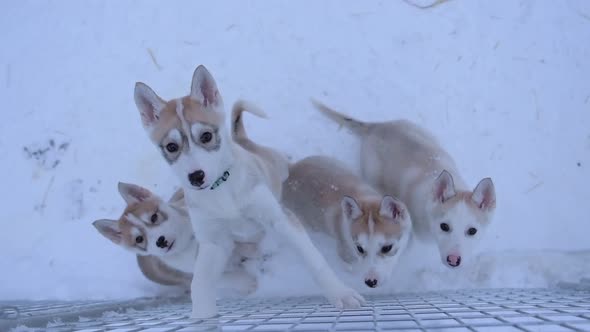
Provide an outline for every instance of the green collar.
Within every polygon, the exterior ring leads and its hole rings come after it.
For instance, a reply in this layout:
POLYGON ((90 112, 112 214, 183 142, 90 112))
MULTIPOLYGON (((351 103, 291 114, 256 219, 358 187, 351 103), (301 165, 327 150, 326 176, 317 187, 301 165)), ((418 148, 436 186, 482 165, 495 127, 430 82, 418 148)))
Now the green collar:
POLYGON ((221 176, 211 185, 210 190, 214 190, 215 189, 228 179, 230 175, 229 170, 229 169, 225 171, 222 176, 221 176))

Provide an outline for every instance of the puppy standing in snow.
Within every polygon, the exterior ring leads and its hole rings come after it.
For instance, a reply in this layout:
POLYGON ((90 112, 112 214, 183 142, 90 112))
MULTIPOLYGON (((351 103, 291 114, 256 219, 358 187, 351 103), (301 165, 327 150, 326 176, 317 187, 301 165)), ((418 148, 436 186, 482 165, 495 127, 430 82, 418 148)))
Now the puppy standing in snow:
MULTIPOLYGON (((138 264, 144 276, 150 280, 163 285, 173 285, 189 288, 192 277, 192 272, 198 249, 198 244, 193 233, 192 227, 185 207, 183 190, 177 190, 167 203, 144 187, 120 182, 117 188, 127 205, 119 220, 100 219, 93 222, 93 226, 105 237, 114 243, 136 254, 138 264)), ((230 261, 220 279, 219 288, 234 290, 241 294, 247 294, 256 290, 257 283, 255 277, 247 273, 241 264, 244 259, 256 257, 256 245, 246 243, 238 243, 230 261)))
POLYGON ((359 272, 363 275, 364 285, 373 288, 385 284, 393 270, 395 265, 406 246, 411 232, 411 220, 404 203, 391 196, 380 194, 337 160, 323 156, 312 156, 299 161, 290 167, 289 177, 283 185, 283 193, 282 198, 284 205, 298 215, 309 228, 326 233, 336 239, 338 253, 342 260, 348 265, 351 272, 359 272))
POLYGON ((496 204, 495 190, 491 178, 483 178, 472 191, 462 179, 452 158, 429 132, 406 120, 401 120, 378 123, 365 123, 335 111, 318 102, 314 101, 316 108, 329 118, 350 130, 361 139, 361 150, 360 157, 362 174, 370 183, 383 192, 389 192, 397 196, 408 206, 417 238, 424 240, 434 239, 438 247, 441 260, 444 265, 455 268, 469 258, 492 219, 496 204))
POLYGON ((182 184, 191 221, 200 246, 194 267, 191 288, 192 310, 191 317, 198 318, 214 317, 217 313, 215 286, 234 247, 234 241, 250 242, 268 230, 276 233, 299 252, 314 278, 319 284, 330 302, 338 307, 358 307, 364 300, 358 293, 340 281, 310 239, 304 228, 294 214, 280 206, 280 184, 288 177, 288 163, 286 159, 281 163, 270 162, 262 155, 256 154, 233 142, 225 124, 225 109, 215 81, 207 69, 201 65, 194 71, 190 95, 168 101, 162 100, 149 86, 138 82, 135 87, 135 101, 141 116, 143 125, 151 141, 160 151, 182 184))

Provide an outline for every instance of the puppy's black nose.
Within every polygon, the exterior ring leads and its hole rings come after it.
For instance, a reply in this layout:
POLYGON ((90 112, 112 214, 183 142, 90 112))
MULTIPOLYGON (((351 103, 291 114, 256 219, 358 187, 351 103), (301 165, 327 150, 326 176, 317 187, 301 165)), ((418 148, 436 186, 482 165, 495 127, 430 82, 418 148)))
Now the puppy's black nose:
POLYGON ((375 279, 367 279, 366 278, 365 283, 368 287, 375 288, 377 285, 377 280, 375 279))
POLYGON ((164 248, 168 247, 168 242, 165 238, 164 236, 160 236, 157 240, 156 242, 156 246, 160 248, 164 248))
POLYGON ((194 172, 189 174, 188 177, 190 183, 194 186, 201 186, 204 182, 204 180, 205 174, 203 170, 198 170, 194 172))

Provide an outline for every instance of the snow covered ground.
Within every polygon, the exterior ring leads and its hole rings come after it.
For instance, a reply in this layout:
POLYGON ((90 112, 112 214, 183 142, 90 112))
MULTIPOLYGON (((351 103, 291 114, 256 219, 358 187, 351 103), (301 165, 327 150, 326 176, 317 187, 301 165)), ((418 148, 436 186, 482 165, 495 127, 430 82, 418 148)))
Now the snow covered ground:
MULTIPOLYGON (((97 218, 117 218, 124 205, 115 188, 118 180, 140 184, 168 196, 177 182, 142 130, 132 94, 135 81, 147 82, 165 99, 187 94, 194 67, 205 63, 216 79, 228 107, 239 96, 257 102, 272 117, 268 120, 245 118, 250 136, 300 158, 312 154, 328 154, 355 166, 358 145, 354 138, 319 116, 308 101, 312 96, 365 120, 408 118, 432 130, 456 158, 465 177, 473 186, 483 176, 493 176, 498 196, 498 210, 479 262, 460 271, 452 271, 439 264, 435 251, 417 247, 402 260, 394 283, 378 292, 474 287, 549 286, 560 280, 574 281, 590 274, 590 219, 587 215, 590 187, 590 2, 586 0, 452 0, 425 11, 402 1, 174 1, 43 1, 2 2, 0 14, 0 95, 2 99, 0 129, 0 190, 2 201, 0 268, 0 299, 41 299, 124 298, 157 294, 167 290, 145 280, 135 265, 135 258, 101 237, 90 224, 97 218)), ((270 264, 258 295, 281 295, 318 292, 296 255, 282 251, 270 264)))

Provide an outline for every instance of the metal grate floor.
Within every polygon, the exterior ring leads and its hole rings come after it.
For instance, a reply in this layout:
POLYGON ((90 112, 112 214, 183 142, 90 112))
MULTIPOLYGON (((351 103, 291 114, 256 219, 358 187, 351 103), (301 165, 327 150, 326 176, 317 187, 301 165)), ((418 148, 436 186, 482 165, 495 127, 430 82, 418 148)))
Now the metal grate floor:
POLYGON ((367 297, 367 306, 357 310, 337 311, 321 297, 302 297, 279 299, 228 299, 219 301, 221 317, 209 320, 189 320, 190 303, 188 298, 176 299, 146 299, 124 302, 0 302, 0 331, 8 331, 17 326, 31 328, 23 331, 49 331, 53 332, 78 331, 90 332, 107 331, 115 332, 219 331, 440 331, 590 331, 590 290, 560 289, 495 289, 404 294, 367 297))

